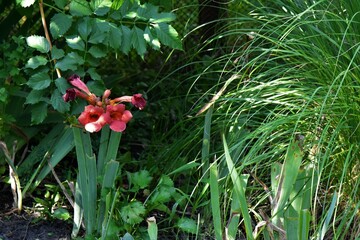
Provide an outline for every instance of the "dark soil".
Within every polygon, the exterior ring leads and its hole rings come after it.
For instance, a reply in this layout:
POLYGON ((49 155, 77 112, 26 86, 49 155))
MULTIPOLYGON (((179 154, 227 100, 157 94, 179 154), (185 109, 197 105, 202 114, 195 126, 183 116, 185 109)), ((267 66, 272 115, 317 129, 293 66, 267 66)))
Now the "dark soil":
POLYGON ((71 232, 72 228, 71 224, 58 220, 44 220, 44 218, 38 217, 30 213, 23 212, 19 214, 12 207, 12 201, 13 201, 11 192, 7 190, 0 189, 0 240, 66 240, 71 239, 71 232))

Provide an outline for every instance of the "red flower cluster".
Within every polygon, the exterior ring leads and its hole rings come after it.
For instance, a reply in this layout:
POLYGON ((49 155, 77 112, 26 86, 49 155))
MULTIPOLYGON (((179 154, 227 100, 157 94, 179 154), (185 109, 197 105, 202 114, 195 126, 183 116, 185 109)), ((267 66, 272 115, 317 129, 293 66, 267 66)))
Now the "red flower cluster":
POLYGON ((146 106, 146 102, 141 94, 135 94, 132 96, 124 96, 113 99, 109 99, 111 91, 106 89, 101 99, 94 94, 91 93, 85 83, 81 80, 79 76, 75 74, 68 79, 69 83, 75 87, 73 88, 67 89, 65 94, 62 96, 65 102, 71 101, 78 97, 85 99, 89 103, 79 117, 78 120, 85 128, 89 132, 99 132, 104 125, 108 124, 113 131, 120 132, 124 131, 126 128, 126 124, 131 120, 132 116, 131 112, 125 109, 123 102, 129 102, 136 107, 141 110, 146 106))

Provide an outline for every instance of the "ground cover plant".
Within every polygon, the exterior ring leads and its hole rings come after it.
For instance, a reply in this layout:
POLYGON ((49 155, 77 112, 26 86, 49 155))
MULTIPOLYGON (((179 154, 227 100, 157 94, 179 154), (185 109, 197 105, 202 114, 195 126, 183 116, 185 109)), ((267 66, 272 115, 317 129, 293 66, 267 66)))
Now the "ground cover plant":
POLYGON ((40 212, 42 218, 49 222, 59 219, 72 224, 72 237, 95 239, 356 239, 360 237, 359 143, 360 103, 358 95, 359 85, 359 20, 360 5, 351 1, 336 2, 327 0, 316 1, 187 1, 181 5, 167 1, 72 1, 45 2, 22 1, 23 16, 32 16, 38 11, 37 25, 20 25, 2 45, 3 55, 1 87, 1 147, 3 156, 1 178, 8 195, 14 198, 16 211, 24 205, 27 212, 40 212), (175 16, 181 16, 182 10, 187 13, 185 20, 176 21, 175 16), (204 10, 213 13, 212 18, 204 20, 204 10), (194 17, 200 19, 198 25, 191 22, 194 17), (44 27, 49 26, 49 39, 44 27), (27 36, 19 37, 19 32, 25 32, 27 36), (28 208, 28 198, 33 206, 28 208), (41 19, 48 21, 43 26, 41 19))

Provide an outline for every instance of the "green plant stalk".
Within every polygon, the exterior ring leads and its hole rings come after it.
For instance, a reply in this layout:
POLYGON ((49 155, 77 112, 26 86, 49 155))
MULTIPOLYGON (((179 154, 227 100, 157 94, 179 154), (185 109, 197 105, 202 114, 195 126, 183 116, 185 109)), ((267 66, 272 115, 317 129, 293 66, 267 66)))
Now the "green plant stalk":
POLYGON ((219 203, 220 196, 218 184, 218 175, 217 164, 215 160, 211 165, 210 168, 210 199, 211 201, 212 219, 214 226, 215 234, 215 238, 218 239, 223 239, 222 234, 223 229, 222 227, 222 223, 220 209, 220 201, 219 203))
POLYGON ((245 190, 244 192, 245 187, 240 179, 240 175, 238 174, 236 170, 233 162, 230 155, 226 140, 224 135, 222 135, 223 145, 225 154, 225 158, 227 165, 232 181, 234 185, 234 192, 239 200, 240 204, 240 208, 244 221, 246 234, 246 238, 250 240, 254 239, 253 235, 253 231, 251 223, 251 218, 249 213, 246 199, 245 194, 245 190))
POLYGON ((97 189, 96 161, 92 151, 91 145, 91 141, 89 133, 83 133, 81 129, 77 128, 73 128, 73 130, 75 145, 79 171, 78 175, 78 179, 79 189, 81 193, 81 205, 83 209, 84 213, 85 224, 86 230, 86 235, 90 237, 93 233, 96 222, 96 211, 97 189))
POLYGON ((212 114, 213 110, 213 107, 210 107, 207 112, 205 116, 204 131, 203 136, 202 153, 201 157, 202 163, 202 172, 204 179, 207 179, 208 178, 208 174, 207 173, 209 169, 209 159, 210 143, 211 123, 212 114))

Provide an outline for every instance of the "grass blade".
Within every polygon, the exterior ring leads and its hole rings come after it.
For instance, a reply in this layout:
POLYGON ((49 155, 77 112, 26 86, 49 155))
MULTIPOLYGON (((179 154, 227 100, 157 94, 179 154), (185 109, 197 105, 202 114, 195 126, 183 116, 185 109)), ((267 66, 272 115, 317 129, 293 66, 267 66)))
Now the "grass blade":
POLYGON ((215 234, 216 239, 222 239, 222 225, 221 221, 220 204, 219 200, 220 198, 218 183, 218 173, 216 160, 210 167, 210 186, 211 206, 212 214, 213 218, 212 218, 214 226, 215 234))

